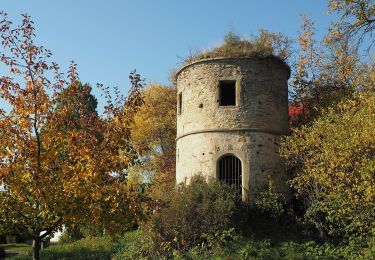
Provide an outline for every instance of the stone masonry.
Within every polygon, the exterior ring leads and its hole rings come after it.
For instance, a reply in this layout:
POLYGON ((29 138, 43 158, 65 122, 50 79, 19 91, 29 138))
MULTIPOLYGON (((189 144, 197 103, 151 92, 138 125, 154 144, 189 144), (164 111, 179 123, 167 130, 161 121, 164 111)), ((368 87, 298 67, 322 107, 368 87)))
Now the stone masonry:
POLYGON ((289 129, 288 118, 288 87, 287 82, 290 76, 290 68, 282 61, 273 57, 268 58, 214 58, 197 61, 182 67, 177 73, 178 106, 182 109, 178 113, 177 120, 176 175, 177 183, 189 182, 190 177, 196 174, 201 174, 208 179, 218 179, 218 160, 224 155, 233 155, 241 160, 242 168, 241 183, 243 200, 248 201, 254 197, 255 192, 265 188, 269 177, 271 178, 276 192, 285 194, 288 190, 285 182, 287 178, 283 162, 279 155, 279 144, 281 135, 288 134, 289 129), (236 104, 232 106, 219 106, 219 87, 220 81, 235 81, 236 104))

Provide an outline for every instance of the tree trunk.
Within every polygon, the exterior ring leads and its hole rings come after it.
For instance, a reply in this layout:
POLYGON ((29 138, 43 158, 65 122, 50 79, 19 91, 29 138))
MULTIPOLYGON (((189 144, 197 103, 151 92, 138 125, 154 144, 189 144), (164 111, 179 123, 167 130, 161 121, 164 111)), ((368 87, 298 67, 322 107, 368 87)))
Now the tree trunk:
POLYGON ((39 238, 35 238, 33 239, 32 248, 33 256, 33 260, 40 260, 40 242, 41 242, 39 238))

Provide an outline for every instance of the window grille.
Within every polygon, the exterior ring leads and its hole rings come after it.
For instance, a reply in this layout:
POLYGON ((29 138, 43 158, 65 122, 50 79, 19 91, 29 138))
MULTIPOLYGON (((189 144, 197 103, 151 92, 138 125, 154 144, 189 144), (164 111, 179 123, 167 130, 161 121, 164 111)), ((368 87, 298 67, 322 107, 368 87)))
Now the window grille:
POLYGON ((236 188, 241 189, 242 185, 242 164, 240 160, 240 159, 233 155, 226 155, 220 159, 218 164, 219 172, 219 180, 228 184, 235 187, 236 188))

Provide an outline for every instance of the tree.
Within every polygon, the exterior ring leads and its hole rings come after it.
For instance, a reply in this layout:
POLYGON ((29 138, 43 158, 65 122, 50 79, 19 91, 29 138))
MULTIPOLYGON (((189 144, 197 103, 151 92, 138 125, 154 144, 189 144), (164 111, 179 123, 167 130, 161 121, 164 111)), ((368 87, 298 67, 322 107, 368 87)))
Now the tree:
MULTIPOLYGON (((122 181, 124 172, 136 159, 136 154, 130 143, 130 127, 142 101, 140 90, 142 83, 139 74, 133 72, 130 76, 132 86, 126 101, 120 98, 114 103, 108 98, 104 118, 99 117, 93 110, 95 104, 94 100, 88 104, 88 88, 80 85, 75 63, 72 63, 68 73, 68 80, 64 78, 57 64, 48 62, 52 54, 49 50, 35 44, 35 36, 33 24, 28 15, 22 15, 23 19, 21 25, 14 27, 5 13, 1 12, 0 33, 3 48, 0 53, 1 60, 9 70, 9 76, 2 76, 0 84, 0 98, 9 105, 8 111, 0 109, 0 185, 2 189, 0 193, 0 231, 25 234, 33 238, 33 259, 38 259, 41 240, 58 229, 62 224, 81 221, 102 223, 108 233, 124 230, 141 214, 141 199, 135 189, 122 181), (64 102, 65 98, 75 98, 74 102, 64 102), (66 123, 72 127, 63 127, 66 123), (48 78, 52 74, 54 78, 48 78)), ((107 97, 110 90, 104 89, 107 97)))
POLYGON ((175 183, 175 166, 176 150, 175 146, 176 130, 176 97, 177 93, 175 87, 168 87, 155 84, 152 84, 142 92, 144 99, 144 103, 140 108, 134 119, 134 124, 132 128, 132 142, 142 156, 142 159, 139 165, 132 170, 139 174, 148 173, 152 175, 152 179, 154 183, 152 190, 155 196, 160 196, 160 192, 170 189, 175 183))
POLYGON ((354 92, 367 86, 371 85, 374 68, 373 63, 361 61, 358 51, 350 41, 336 41, 333 30, 320 42, 315 39, 315 34, 316 30, 313 21, 306 16, 302 16, 303 21, 299 35, 298 40, 300 48, 297 57, 296 64, 291 84, 293 89, 292 96, 292 102, 294 107, 303 107, 305 112, 300 121, 302 124, 307 123, 319 116, 321 110, 335 104, 344 98, 350 97, 354 92))
POLYGON ((283 157, 287 159, 290 167, 294 168, 296 175, 292 182, 297 194, 304 200, 307 211, 305 216, 307 221, 313 224, 324 235, 333 237, 368 236, 375 227, 375 217, 373 213, 375 206, 375 141, 374 137, 375 119, 375 93, 371 90, 365 90, 356 93, 351 97, 344 100, 326 110, 309 126, 304 126, 299 129, 295 129, 293 135, 286 138, 281 151, 283 157))
MULTIPOLYGON (((372 33, 375 28, 375 4, 373 0, 329 0, 329 11, 341 14, 340 23, 334 23, 333 27, 335 32, 336 38, 337 40, 343 39, 347 40, 349 38, 355 40, 358 47, 368 35, 372 36, 372 33)), ((368 40, 370 41, 368 49, 369 51, 374 43, 374 38, 368 40)))
POLYGON ((325 236, 347 238, 351 236, 366 236, 370 235, 375 223, 371 211, 374 207, 374 181, 373 177, 374 153, 374 143, 372 135, 374 118, 374 98, 373 85, 375 73, 373 61, 362 61, 358 53, 358 47, 353 40, 348 37, 344 40, 337 41, 337 35, 340 31, 331 29, 321 43, 316 41, 314 24, 310 19, 303 17, 302 31, 299 36, 300 51, 297 58, 297 64, 292 83, 294 90, 293 97, 294 107, 302 107, 307 110, 302 115, 303 119, 298 128, 293 128, 292 134, 283 141, 281 152, 295 175, 291 183, 296 191, 296 195, 304 201, 305 210, 305 220, 316 227, 325 236))
POLYGON ((92 88, 89 84, 83 84, 80 82, 74 82, 74 84, 71 84, 58 95, 55 99, 56 104, 56 109, 68 109, 68 113, 66 113, 67 119, 65 123, 76 122, 80 114, 92 114, 92 113, 97 115, 97 103, 98 105, 97 99, 91 94, 92 88))

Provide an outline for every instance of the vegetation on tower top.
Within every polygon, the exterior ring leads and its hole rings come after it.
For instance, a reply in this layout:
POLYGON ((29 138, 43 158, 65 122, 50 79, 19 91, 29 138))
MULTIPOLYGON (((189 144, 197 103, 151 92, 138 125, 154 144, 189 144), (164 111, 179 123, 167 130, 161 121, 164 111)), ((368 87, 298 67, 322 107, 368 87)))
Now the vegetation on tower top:
POLYGON ((199 60, 213 58, 240 58, 244 57, 261 58, 275 58, 285 63, 291 54, 291 42, 289 38, 281 33, 273 33, 263 29, 260 29, 258 35, 252 37, 248 39, 242 37, 231 31, 224 36, 224 42, 220 45, 211 50, 204 50, 190 55, 184 60, 183 64, 185 65, 199 60))

